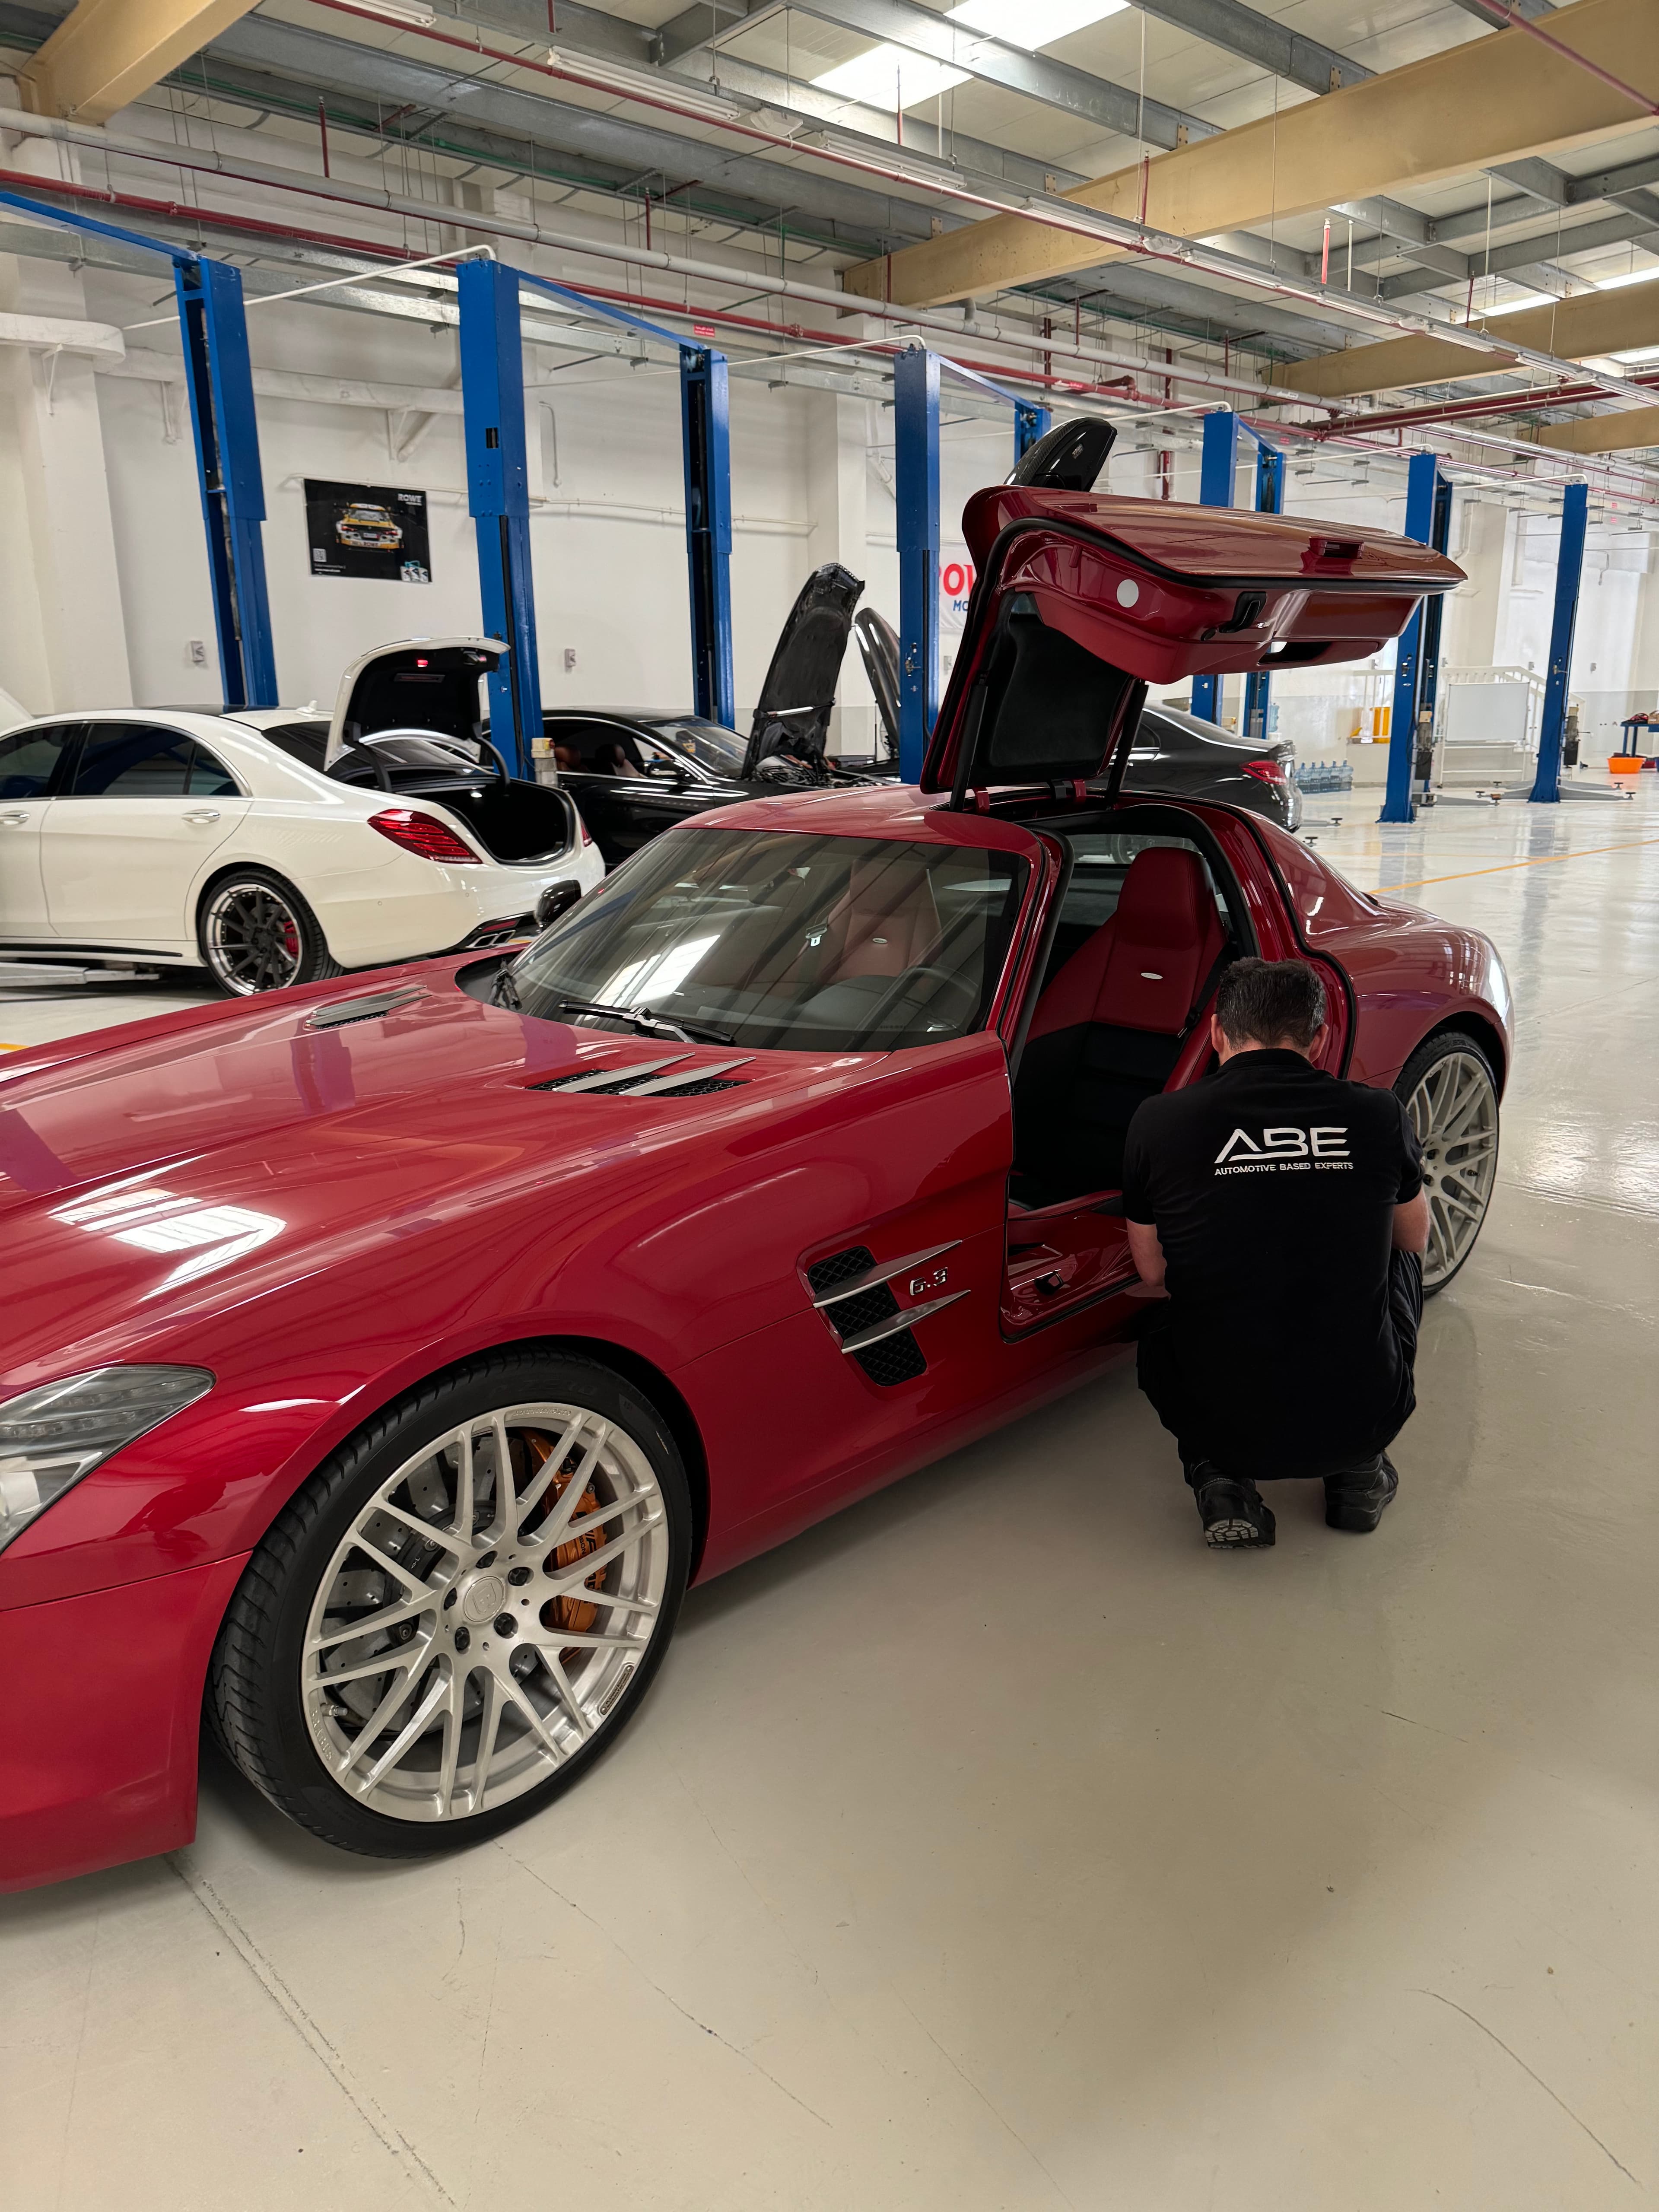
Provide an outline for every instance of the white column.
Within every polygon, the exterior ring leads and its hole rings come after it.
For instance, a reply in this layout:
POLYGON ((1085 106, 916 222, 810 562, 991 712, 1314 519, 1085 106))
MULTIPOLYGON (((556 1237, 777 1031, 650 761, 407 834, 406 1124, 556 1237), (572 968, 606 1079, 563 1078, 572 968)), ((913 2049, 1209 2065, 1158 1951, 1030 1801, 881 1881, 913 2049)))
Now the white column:
POLYGON ((1443 659, 1446 665, 1462 667, 1490 665, 1493 662, 1506 570, 1505 562, 1509 511, 1495 504, 1474 501, 1461 491, 1454 496, 1464 502, 1454 529, 1452 557, 1465 569, 1468 580, 1449 599, 1443 629, 1443 659))
MULTIPOLYGON (((807 486, 811 531, 807 552, 813 568, 837 561, 860 578, 866 576, 866 402, 833 393, 813 393, 808 398, 807 486)), ((874 709, 855 643, 849 641, 829 737, 830 752, 868 755, 877 751, 874 709)))
MULTIPOLYGON (((131 703, 131 685, 94 369, 88 358, 28 348, 0 347, 0 684, 36 712, 131 703)), ((68 264, 27 257, 0 255, 0 310, 85 320, 82 278, 68 264)), ((0 126, 0 161, 10 168, 68 176, 72 151, 37 138, 13 138, 0 126)), ((3 105, 17 104, 7 83, 3 105)))

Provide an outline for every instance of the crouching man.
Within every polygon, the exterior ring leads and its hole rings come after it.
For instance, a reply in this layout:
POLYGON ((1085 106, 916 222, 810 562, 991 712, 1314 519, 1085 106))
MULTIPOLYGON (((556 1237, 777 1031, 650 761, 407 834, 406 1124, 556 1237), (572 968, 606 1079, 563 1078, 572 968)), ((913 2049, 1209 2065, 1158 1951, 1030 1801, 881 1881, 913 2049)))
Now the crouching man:
POLYGON ((1255 1486, 1264 1478, 1323 1478, 1328 1525, 1356 1532, 1374 1530, 1398 1483, 1386 1450, 1414 1409, 1413 1368, 1430 1219, 1417 1143, 1401 1105, 1391 1092, 1335 1079, 1315 1067, 1327 1020, 1324 986, 1311 964, 1242 958, 1222 975, 1211 1032, 1220 1066, 1193 1087, 1150 1098, 1136 1110, 1127 1136, 1123 1194, 1131 1252, 1143 1282, 1169 1297, 1149 1308, 1139 1348, 1139 1385, 1176 1439, 1210 1546, 1271 1546, 1276 1523, 1255 1486))

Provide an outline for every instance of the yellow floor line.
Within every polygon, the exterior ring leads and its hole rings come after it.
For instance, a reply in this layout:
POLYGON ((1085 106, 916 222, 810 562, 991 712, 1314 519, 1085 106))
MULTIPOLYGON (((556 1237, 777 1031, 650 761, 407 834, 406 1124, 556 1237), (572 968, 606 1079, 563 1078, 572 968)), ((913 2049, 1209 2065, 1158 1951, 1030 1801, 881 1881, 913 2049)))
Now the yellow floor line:
POLYGON ((1380 895, 1395 890, 1425 887, 1480 876, 1566 860, 1574 858, 1635 849, 1659 843, 1659 836, 1603 848, 1576 848, 1562 853, 1540 856, 1491 867, 1401 883, 1378 885, 1375 888, 1380 895))

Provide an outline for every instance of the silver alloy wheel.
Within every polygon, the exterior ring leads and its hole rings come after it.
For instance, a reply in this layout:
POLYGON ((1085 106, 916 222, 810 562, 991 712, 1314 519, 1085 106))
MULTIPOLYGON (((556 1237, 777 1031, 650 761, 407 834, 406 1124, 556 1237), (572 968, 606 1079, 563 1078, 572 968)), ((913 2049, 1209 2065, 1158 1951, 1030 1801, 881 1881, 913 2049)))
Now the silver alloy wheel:
POLYGON ((1431 1237, 1424 1263, 1424 1288, 1431 1291, 1455 1273, 1467 1255, 1484 1220, 1495 1181, 1498 1156, 1498 1101, 1492 1075, 1484 1060, 1471 1052, 1452 1051, 1429 1068, 1410 1097, 1407 1110, 1423 1152, 1425 1185, 1431 1212, 1431 1237))
POLYGON ((263 882, 230 880, 216 892, 207 908, 204 934, 208 959, 216 980, 228 990, 243 996, 291 984, 299 974, 304 956, 304 933, 300 917, 272 886, 263 882))
POLYGON ((547 1779, 603 1729, 642 1661, 662 1606, 670 1563, 665 1503, 650 1458, 626 1431, 591 1407, 546 1402, 507 1406, 466 1421, 416 1451, 362 1506, 322 1577, 309 1614, 301 1662, 301 1692, 313 1746, 332 1778, 360 1806, 404 1821, 454 1822, 500 1806, 547 1779))

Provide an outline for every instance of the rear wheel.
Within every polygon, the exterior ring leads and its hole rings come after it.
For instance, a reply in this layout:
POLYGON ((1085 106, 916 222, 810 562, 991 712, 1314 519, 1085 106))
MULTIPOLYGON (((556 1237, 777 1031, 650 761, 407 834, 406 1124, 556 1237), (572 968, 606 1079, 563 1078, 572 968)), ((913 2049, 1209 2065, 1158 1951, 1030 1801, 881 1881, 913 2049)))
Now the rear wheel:
POLYGON ((386 1857, 415 1857, 493 1834, 527 1817, 570 1786, 620 1733, 638 1707, 671 1638, 688 1575, 692 1533, 688 1487, 674 1442, 648 1401, 609 1369, 574 1358, 526 1352, 495 1355, 422 1390, 372 1422, 296 1495, 254 1554, 226 1614, 209 1674, 209 1715, 216 1735, 246 1777, 300 1824, 337 1846, 386 1857))
POLYGON ((198 946, 205 966, 225 992, 240 996, 324 979, 345 972, 330 954, 323 930, 310 906, 295 887, 272 872, 251 866, 234 872, 214 883, 202 903, 198 923, 198 946))
POLYGON ((1423 1152, 1425 1187, 1431 1213, 1430 1244, 1424 1258, 1424 1291, 1426 1296, 1444 1288, 1467 1261, 1484 1222, 1496 1181, 1499 1139, 1498 1085, 1490 1062, 1477 1043, 1465 1033, 1449 1031, 1428 1039, 1408 1060, 1395 1085, 1423 1152))

